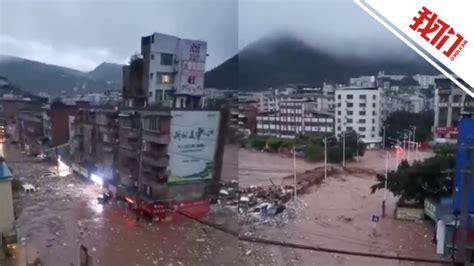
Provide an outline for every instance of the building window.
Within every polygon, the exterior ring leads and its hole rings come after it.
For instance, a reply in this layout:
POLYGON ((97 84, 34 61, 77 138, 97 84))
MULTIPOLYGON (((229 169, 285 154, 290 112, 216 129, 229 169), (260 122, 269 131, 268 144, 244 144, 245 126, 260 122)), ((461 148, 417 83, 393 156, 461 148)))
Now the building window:
POLYGON ((337 98, 338 99, 340 100, 341 99, 341 95, 338 95, 337 98))
POLYGON ((341 107, 341 103, 339 103, 338 102, 337 107, 341 107))
POLYGON ((151 43, 154 43, 154 35, 152 35, 151 38, 151 43))
POLYGON ((153 77, 153 73, 150 73, 150 78, 152 81, 153 77))
POLYGON ((341 115, 341 111, 340 110, 336 113, 339 115, 341 115))
POLYGON ((375 138, 375 135, 374 134, 370 135, 373 137, 371 138, 375 138))
POLYGON ((365 132, 366 130, 366 128, 364 127, 360 127, 357 129, 361 132, 365 132))
POLYGON ((347 111, 348 116, 349 115, 353 115, 353 111, 347 111))
POLYGON ((366 107, 366 103, 361 103, 360 102, 359 107, 366 107))
POLYGON ((352 123, 354 121, 351 119, 347 119, 347 123, 352 123))
POLYGON ((377 95, 373 95, 373 100, 376 100, 377 97, 375 96, 377 95))
POLYGON ((154 60, 154 54, 151 54, 151 60, 154 60))
POLYGON ((366 112, 364 111, 359 111, 359 115, 366 115, 366 112))
POLYGON ((375 119, 372 119, 372 123, 375 124, 375 119))
POLYGON ((372 127, 372 131, 375 131, 375 127, 372 127))
POLYGON ((340 126, 336 128, 338 129, 336 130, 341 131, 341 127, 340 126))
POLYGON ((163 84, 168 84, 172 83, 172 76, 169 74, 161 74, 160 83, 163 84))
POLYGON ((373 115, 376 116, 376 111, 373 111, 373 115))
POLYGON ((359 95, 359 99, 366 99, 366 95, 359 95))
POLYGON ((462 99, 462 95, 453 95, 453 103, 461 103, 462 99))
POLYGON ((159 118, 157 117, 153 117, 155 118, 149 118, 144 121, 144 129, 146 130, 155 131, 159 131, 159 118))
POLYGON ((347 107, 353 107, 353 103, 347 103, 347 107))
POLYGON ((347 99, 353 99, 353 95, 352 94, 348 94, 347 97, 347 99))
POLYGON ((341 119, 337 119, 337 122, 340 123, 341 123, 341 119))
POLYGON ((374 103, 372 104, 373 108, 376 108, 376 103, 374 103))
POLYGON ((366 120, 364 119, 360 119, 359 118, 358 123, 366 123, 366 120))
POLYGON ((161 65, 172 65, 173 63, 173 54, 163 53, 161 53, 161 65))

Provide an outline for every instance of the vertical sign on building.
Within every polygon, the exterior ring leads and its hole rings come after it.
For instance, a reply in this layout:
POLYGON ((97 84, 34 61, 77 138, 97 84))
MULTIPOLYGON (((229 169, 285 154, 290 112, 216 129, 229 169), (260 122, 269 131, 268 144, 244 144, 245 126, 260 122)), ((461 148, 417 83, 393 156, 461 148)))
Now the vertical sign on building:
POLYGON ((181 94, 194 95, 199 96, 203 94, 204 80, 205 67, 205 63, 207 51, 207 46, 206 42, 185 40, 183 45, 182 68, 182 73, 180 83, 177 90, 177 94, 181 94))
POLYGON ((171 132, 171 141, 168 148, 169 158, 169 163, 168 170, 169 172, 168 183, 178 183, 197 182, 212 179, 214 172, 214 159, 217 146, 218 132, 220 117, 219 111, 172 111, 171 132))

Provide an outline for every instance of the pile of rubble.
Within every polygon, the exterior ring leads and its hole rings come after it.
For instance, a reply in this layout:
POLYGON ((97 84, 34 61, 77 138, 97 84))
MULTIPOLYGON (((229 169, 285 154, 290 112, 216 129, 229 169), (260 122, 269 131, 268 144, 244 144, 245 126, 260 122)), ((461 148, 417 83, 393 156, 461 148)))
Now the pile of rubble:
MULTIPOLYGON (((285 224, 290 220, 296 218, 297 214, 301 216, 301 210, 305 208, 305 204, 299 200, 294 201, 295 188, 291 181, 285 185, 261 186, 251 186, 247 188, 240 188, 238 182, 234 180, 232 182, 226 183, 222 183, 220 193, 218 204, 220 208, 231 210, 239 215, 239 224, 249 224, 251 225, 260 224, 272 226, 281 226, 285 224)), ((320 183, 324 180, 324 167, 317 168, 297 175, 297 182, 296 186, 297 194, 300 195, 308 192, 309 188, 320 183)), ((332 167, 328 167, 327 172, 328 176, 332 175, 338 170, 332 167)), ((294 176, 287 176, 285 180, 294 178, 294 176)))

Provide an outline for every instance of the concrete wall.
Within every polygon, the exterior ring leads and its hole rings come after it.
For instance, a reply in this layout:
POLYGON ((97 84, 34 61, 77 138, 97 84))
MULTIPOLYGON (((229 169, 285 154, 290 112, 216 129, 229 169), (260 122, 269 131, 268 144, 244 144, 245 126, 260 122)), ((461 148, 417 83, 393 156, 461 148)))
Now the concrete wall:
POLYGON ((12 195, 11 181, 0 181, 0 232, 7 234, 11 233, 13 228, 14 220, 14 215, 12 195))

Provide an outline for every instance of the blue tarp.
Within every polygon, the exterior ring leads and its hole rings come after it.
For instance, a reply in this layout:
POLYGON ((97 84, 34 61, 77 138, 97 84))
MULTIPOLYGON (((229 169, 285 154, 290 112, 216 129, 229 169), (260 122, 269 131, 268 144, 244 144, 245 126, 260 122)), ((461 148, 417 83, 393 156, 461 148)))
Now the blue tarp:
POLYGON ((13 176, 9 168, 5 162, 3 161, 1 161, 0 164, 0 181, 9 179, 13 176))

